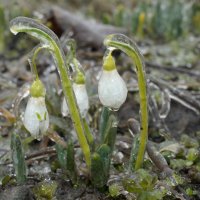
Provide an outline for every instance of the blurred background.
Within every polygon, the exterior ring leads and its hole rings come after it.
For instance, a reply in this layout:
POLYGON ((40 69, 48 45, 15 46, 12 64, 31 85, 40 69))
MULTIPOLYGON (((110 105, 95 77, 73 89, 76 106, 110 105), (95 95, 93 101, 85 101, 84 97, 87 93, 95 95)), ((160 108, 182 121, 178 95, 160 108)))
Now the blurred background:
MULTIPOLYGON (((184 93, 189 91, 191 93, 186 95, 193 96, 198 101, 200 97, 199 91, 200 79, 200 0, 194 0, 124 0, 53 0, 30 1, 22 0, 0 0, 0 63, 1 79, 0 83, 2 92, 0 98, 6 104, 8 109, 17 92, 9 89, 11 87, 4 84, 11 80, 15 87, 20 87, 27 82, 31 81, 32 77, 27 60, 33 47, 39 42, 31 38, 26 34, 21 33, 15 36, 10 33, 9 26, 9 21, 18 16, 32 17, 52 29, 58 36, 62 43, 68 38, 74 38, 77 43, 77 56, 83 66, 88 78, 88 92, 91 97, 97 96, 97 84, 101 68, 104 51, 103 41, 106 35, 112 33, 122 33, 127 35, 136 41, 145 59, 146 69, 147 74, 155 79, 163 79, 168 84, 184 93), (6 99, 10 99, 10 105, 6 99)), ((199 104, 189 100, 186 100, 186 105, 175 96, 173 97, 175 104, 171 103, 171 107, 167 111, 169 114, 165 120, 172 133, 173 131, 176 137, 186 130, 200 130, 199 123, 199 115, 197 118, 195 111, 199 109, 199 104), (180 113, 174 114, 174 109, 179 109, 180 113), (180 108, 177 106, 177 102, 181 104, 180 108), (184 111, 185 105, 188 108, 184 111)), ((40 76, 49 81, 52 79, 53 88, 57 87, 59 91, 59 86, 55 86, 55 67, 50 56, 43 53, 39 57, 37 63, 40 76)), ((126 82, 130 92, 137 90, 137 82, 133 76, 133 72, 129 68, 132 64, 128 58, 121 53, 122 57, 116 57, 120 72, 126 82)), ((128 119, 133 116, 138 116, 138 110, 134 108, 139 106, 138 98, 135 99, 136 105, 133 107, 128 98, 127 102, 121 111, 122 124, 128 119)), ((164 104, 168 105, 170 100, 166 100, 164 104)), ((98 97, 93 102, 94 104, 98 102, 98 97)), ((53 106, 59 107, 56 102, 53 106)), ((161 105, 164 100, 160 100, 161 105)))

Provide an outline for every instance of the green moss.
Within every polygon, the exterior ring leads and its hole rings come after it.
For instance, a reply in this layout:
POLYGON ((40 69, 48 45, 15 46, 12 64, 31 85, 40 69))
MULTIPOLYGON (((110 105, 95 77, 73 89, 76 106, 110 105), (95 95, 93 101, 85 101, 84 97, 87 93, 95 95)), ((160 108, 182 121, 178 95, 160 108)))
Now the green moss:
POLYGON ((116 183, 109 186, 109 192, 112 197, 116 197, 120 195, 121 186, 116 183))
POLYGON ((199 155, 199 151, 198 150, 194 148, 190 148, 188 151, 187 156, 186 157, 188 161, 193 161, 193 162, 197 159, 199 155))
POLYGON ((46 198, 44 199, 50 200, 54 197, 57 187, 57 183, 54 181, 45 181, 40 183, 39 183, 37 187, 33 189, 33 193, 34 192, 36 197, 38 198, 36 199, 41 199, 46 198))

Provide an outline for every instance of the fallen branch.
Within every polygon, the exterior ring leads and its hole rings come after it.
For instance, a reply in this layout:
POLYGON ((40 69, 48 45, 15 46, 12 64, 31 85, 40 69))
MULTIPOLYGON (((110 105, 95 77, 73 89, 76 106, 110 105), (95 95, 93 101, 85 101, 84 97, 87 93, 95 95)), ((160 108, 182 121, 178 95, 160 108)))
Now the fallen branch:
POLYGON ((114 33, 120 33, 127 34, 127 30, 123 28, 119 28, 114 26, 101 24, 102 23, 97 23, 96 21, 89 19, 82 18, 81 16, 68 11, 58 7, 55 6, 51 8, 50 12, 50 16, 48 16, 48 20, 53 24, 53 26, 60 30, 62 33, 67 32, 65 31, 71 32, 72 37, 76 40, 78 45, 84 47, 82 46, 87 46, 95 48, 101 48, 103 45, 103 41, 106 35, 114 33))

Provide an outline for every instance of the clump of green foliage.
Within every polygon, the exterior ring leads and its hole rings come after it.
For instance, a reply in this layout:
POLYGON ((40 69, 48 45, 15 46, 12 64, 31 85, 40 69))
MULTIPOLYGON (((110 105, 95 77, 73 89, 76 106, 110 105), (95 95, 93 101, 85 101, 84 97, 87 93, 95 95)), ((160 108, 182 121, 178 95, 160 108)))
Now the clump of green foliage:
POLYGON ((122 3, 117 6, 114 12, 107 13, 103 11, 100 17, 105 23, 112 24, 117 26, 126 27, 130 31, 135 34, 140 38, 148 35, 153 38, 167 40, 167 41, 172 40, 181 36, 187 35, 191 31, 196 34, 199 33, 199 5, 196 1, 190 2, 184 2, 184 4, 182 0, 172 1, 174 0, 166 1, 159 0, 157 1, 140 1, 129 3, 132 5, 127 8, 126 4, 122 3))

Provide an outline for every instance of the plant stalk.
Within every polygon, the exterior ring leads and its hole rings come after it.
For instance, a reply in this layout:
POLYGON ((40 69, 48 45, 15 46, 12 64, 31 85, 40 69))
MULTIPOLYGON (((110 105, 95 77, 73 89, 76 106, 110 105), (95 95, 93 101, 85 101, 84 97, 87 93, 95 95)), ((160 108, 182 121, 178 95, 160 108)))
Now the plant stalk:
POLYGON ((113 34, 108 36, 107 36, 104 41, 104 45, 108 47, 113 47, 119 49, 124 52, 130 57, 131 57, 135 65, 137 77, 138 79, 139 95, 140 99, 140 117, 141 125, 140 140, 138 152, 136 160, 135 169, 136 170, 140 168, 141 168, 143 162, 144 154, 146 149, 146 145, 148 140, 148 118, 147 95, 146 82, 144 66, 142 55, 140 53, 135 43, 134 43, 127 37, 121 34, 113 34))
POLYGON ((24 17, 17 17, 10 22, 10 30, 15 34, 19 33, 20 32, 25 32, 36 38, 40 40, 43 46, 48 48, 52 50, 50 51, 53 56, 56 63, 61 80, 61 82, 64 94, 67 101, 73 124, 77 134, 79 142, 84 154, 86 163, 89 168, 90 168, 91 162, 91 156, 89 146, 86 139, 82 122, 76 101, 72 86, 71 81, 69 77, 69 73, 67 70, 66 64, 64 60, 65 58, 64 54, 61 47, 59 40, 55 34, 49 29, 45 26, 30 18, 24 17))

